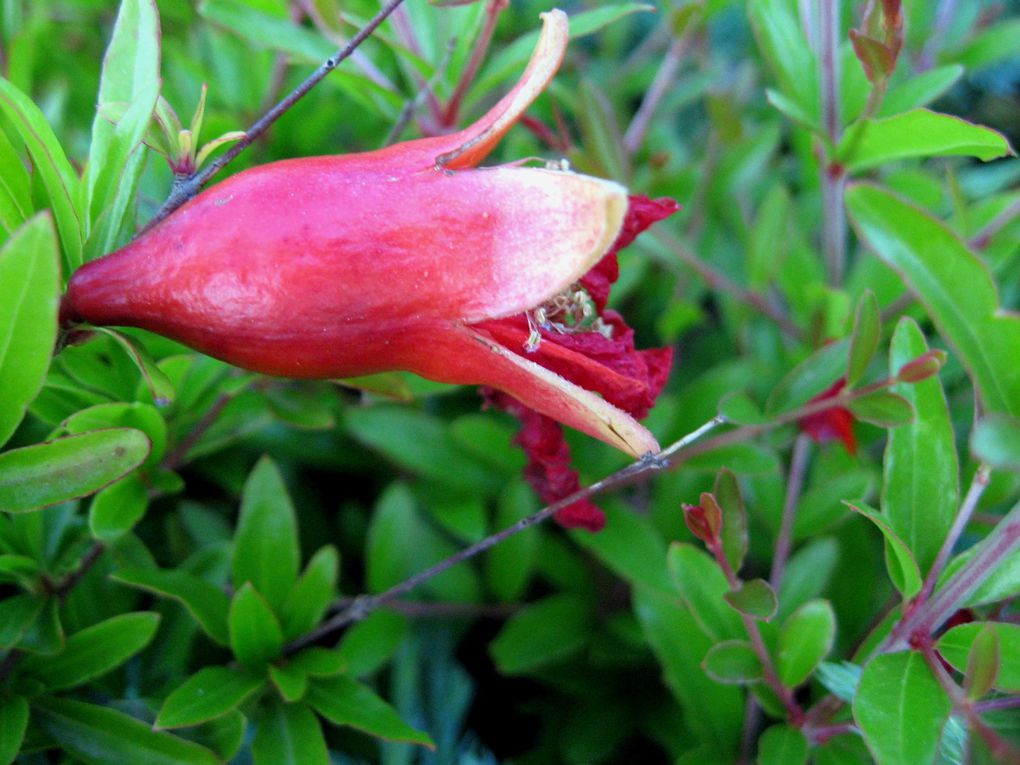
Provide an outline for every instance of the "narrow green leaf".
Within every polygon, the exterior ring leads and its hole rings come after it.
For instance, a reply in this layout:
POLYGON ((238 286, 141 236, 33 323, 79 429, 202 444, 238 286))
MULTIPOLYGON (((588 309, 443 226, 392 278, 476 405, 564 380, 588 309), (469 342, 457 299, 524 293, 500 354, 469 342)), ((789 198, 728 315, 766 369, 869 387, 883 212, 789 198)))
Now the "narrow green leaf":
POLYGON ((788 246, 787 228, 789 224, 789 218, 791 202, 789 194, 782 182, 777 182, 767 192, 757 212, 750 234, 747 251, 748 284, 753 289, 761 289, 767 287, 780 269, 788 246))
POLYGON ((881 318, 877 299, 870 289, 864 292, 857 305, 853 330, 851 338, 846 379, 847 387, 853 388, 863 377, 877 349, 881 333, 881 318))
POLYGON ((221 589, 201 578, 180 570, 125 568, 115 572, 110 578, 126 585, 178 601, 188 610, 208 636, 217 643, 224 646, 229 645, 229 635, 227 625, 227 613, 231 602, 221 589))
POLYGON ((958 670, 962 672, 966 671, 972 650, 979 635, 986 628, 995 631, 999 650, 999 661, 998 672, 993 684, 995 688, 1008 693, 1020 693, 1020 625, 1006 623, 975 622, 950 628, 939 640, 936 647, 942 657, 958 670))
POLYGON ((41 571, 40 563, 34 558, 18 554, 0 554, 0 582, 23 585, 27 590, 33 588, 41 571))
POLYGON ((753 579, 742 583, 738 589, 727 592, 724 597, 733 608, 753 618, 768 621, 775 615, 778 606, 776 596, 770 585, 762 579, 753 579))
POLYGON ((532 671, 550 664, 554 664, 580 651, 589 641, 593 615, 589 604, 582 598, 574 594, 565 593, 545 598, 529 606, 511 618, 490 645, 490 653, 502 673, 517 674, 532 671))
POLYGON ((21 421, 27 408, 41 388, 50 364, 57 333, 57 310, 60 286, 58 254, 51 216, 42 212, 16 230, 0 250, 0 284, 5 285, 0 292, 0 392, 0 447, 8 440, 21 421))
POLYGON ((997 630, 990 624, 985 624, 979 631, 973 640, 968 658, 964 679, 964 689, 968 698, 973 701, 981 698, 995 686, 1000 667, 1001 657, 997 630))
POLYGON ((88 765, 216 765, 220 760, 206 748, 164 732, 156 732, 147 724, 113 709, 63 698, 39 697, 32 702, 32 720, 65 751, 88 765))
POLYGON ((725 596, 729 591, 729 586, 717 563, 707 554, 690 544, 673 543, 667 554, 667 565, 674 584, 682 599, 707 636, 714 642, 745 636, 743 624, 738 613, 725 602, 725 596))
POLYGON ((333 724, 350 726, 376 737, 391 741, 397 741, 419 744, 434 750, 434 744, 427 734, 417 730, 405 723, 394 709, 367 687, 346 676, 313 679, 310 683, 306 698, 314 709, 333 724))
POLYGON ((343 655, 338 650, 325 648, 317 646, 313 646, 304 649, 287 659, 287 665, 309 676, 316 677, 326 677, 339 674, 347 669, 347 662, 343 655))
POLYGON ((285 639, 290 640, 309 631, 319 624, 335 595, 339 568, 339 554, 332 545, 326 545, 316 552, 283 603, 280 614, 280 619, 285 639))
POLYGON ((372 674, 389 661, 410 630, 407 617, 397 613, 381 610, 371 614, 364 620, 356 624, 346 632, 339 645, 338 651, 341 658, 347 665, 352 676, 360 677, 372 674))
MULTIPOLYGON (((538 539, 536 534, 517 534, 494 546, 486 554, 484 561, 485 578, 488 589, 499 600, 505 602, 516 600, 522 596, 532 575, 537 551, 538 539)), ((518 479, 510 482, 499 496, 494 521, 494 528, 505 528, 521 520, 539 509, 534 494, 523 480, 518 479)))
POLYGON ((758 750, 757 765, 803 765, 807 762, 809 751, 807 739, 802 731, 795 727, 785 724, 770 726, 761 736, 758 741, 758 750))
POLYGON ((1016 58, 1016 41, 1020 31, 1020 19, 1006 15, 1006 17, 979 30, 953 58, 969 69, 977 70, 1006 59, 1016 58))
POLYGON ((906 599, 911 598, 919 592, 922 583, 920 571, 913 554, 889 523, 881 514, 861 502, 845 502, 847 506, 870 520, 882 533, 885 539, 886 563, 890 578, 895 586, 906 599))
POLYGON ((5 650, 15 645, 41 612, 46 603, 46 597, 26 593, 5 598, 0 601, 0 650, 5 650))
POLYGON ((245 484, 242 496, 242 504, 235 539, 233 563, 233 580, 235 588, 239 589, 249 581, 266 600, 274 612, 279 612, 285 600, 296 582, 300 559, 295 512, 282 477, 272 461, 264 456, 253 470, 245 484))
POLYGON ((0 510, 14 513, 35 510, 94 493, 132 471, 144 462, 149 453, 150 443, 145 434, 137 430, 124 428, 103 430, 58 439, 45 443, 13 450, 0 454, 0 510))
POLYGON ((125 353, 137 367, 156 405, 162 407, 171 403, 176 399, 176 394, 173 384, 144 347, 138 342, 117 331, 104 327, 94 327, 94 331, 102 333, 111 338, 125 353))
POLYGON ((33 211, 31 196, 31 180, 23 161, 4 132, 0 130, 0 233, 11 234, 26 221, 33 211))
POLYGON ((268 665, 268 676, 284 701, 291 703, 301 700, 304 696, 308 686, 308 675, 301 670, 299 666, 292 663, 282 665, 268 665))
POLYGON ((145 648, 155 635, 160 619, 159 614, 152 612, 136 612, 118 615, 81 630, 68 638, 63 651, 55 656, 28 656, 20 663, 20 671, 43 683, 50 690, 61 690, 76 687, 111 671, 145 648))
POLYGON ((6 79, 0 78, 0 109, 24 142, 32 158, 35 169, 42 181, 47 193, 65 256, 63 273, 70 274, 82 263, 83 227, 77 204, 80 184, 75 172, 56 137, 39 108, 23 93, 6 79))
POLYGON ((853 704, 854 718, 876 760, 884 765, 915 765, 933 761, 943 727, 953 706, 919 652, 902 652, 878 656, 864 668, 853 704))
POLYGON ((714 487, 714 495, 723 513, 723 520, 721 534, 724 554, 734 572, 740 572, 748 546, 747 515, 744 502, 736 476, 730 469, 724 468, 717 474, 714 487))
POLYGON ((252 743, 252 755, 255 765, 329 765, 330 759, 319 721, 306 704, 284 704, 271 701, 260 706, 255 718, 255 737, 252 743))
POLYGON ((702 665, 706 673, 717 682, 728 684, 747 684, 761 681, 763 674, 762 664, 751 643, 746 641, 728 640, 713 645, 704 658, 702 665))
POLYGON ((800 21, 792 10, 793 6, 783 0, 764 0, 748 4, 747 10, 759 47, 774 73, 784 95, 795 104, 798 112, 804 114, 809 124, 817 124, 820 112, 820 90, 818 84, 818 66, 812 47, 806 38, 800 21))
POLYGON ((848 407, 856 419, 884 428, 894 428, 912 423, 916 417, 911 402, 899 394, 886 390, 882 390, 852 401, 848 407))
POLYGON ((725 395, 720 401, 717 412, 730 423, 740 425, 761 424, 769 420, 748 394, 742 391, 735 391, 725 395))
POLYGON ((861 667, 850 662, 844 661, 840 663, 823 662, 818 666, 817 679, 828 691, 841 700, 848 703, 852 702, 859 684, 862 671, 861 667))
MULTIPOLYGON (((912 423, 890 430, 885 451, 881 507, 891 526, 910 549, 922 573, 930 567, 951 525, 959 504, 959 468, 954 433, 944 392, 938 377, 934 376, 913 384, 897 384, 893 389, 913 406, 916 415, 912 423)), ((897 326, 890 345, 890 369, 897 369, 928 350, 923 333, 912 319, 904 317, 897 326)))
POLYGON ((0 699, 0 764, 7 765, 14 762, 19 753, 28 723, 29 717, 29 704, 22 696, 11 695, 0 699))
POLYGON ((901 276, 909 289, 917 295, 942 336, 954 347, 961 361, 974 380, 985 410, 1020 416, 1020 365, 1013 363, 1016 348, 1020 346, 1020 317, 1002 311, 993 281, 987 268, 947 226, 920 209, 877 186, 854 183, 846 192, 846 202, 851 219, 865 244, 901 276))
POLYGON ((798 365, 782 379, 770 395, 766 405, 766 413, 772 415, 795 409, 827 389, 845 373, 849 342, 844 339, 822 347, 798 365))
POLYGON ((91 431, 112 428, 134 428, 145 433, 148 437, 152 446, 149 456, 143 465, 144 469, 155 467, 165 452, 168 438, 166 421, 156 408, 148 404, 136 402, 111 402, 96 405, 81 409, 63 421, 61 425, 69 435, 77 435, 91 431))
POLYGON ((802 606, 785 621, 780 632, 777 662, 777 669, 781 682, 788 687, 795 688, 807 680, 832 648, 836 629, 836 617, 830 602, 822 600, 812 600, 802 606))
POLYGON ((984 418, 977 423, 971 435, 970 447, 975 456, 993 468, 1020 472, 1020 420, 1010 416, 993 414, 984 418))
POLYGON ((218 718, 236 708, 264 686, 264 680, 241 670, 219 666, 210 666, 199 670, 170 693, 160 710, 154 725, 155 729, 168 729, 193 726, 218 718))
POLYGON ((63 649, 65 642, 65 635, 60 616, 60 600, 55 597, 49 597, 44 600, 44 605, 36 619, 28 625, 16 647, 35 654, 52 655, 59 653, 63 649))
POLYGON ((891 88, 883 100, 877 116, 881 117, 889 117, 930 103, 950 89, 962 76, 965 70, 963 66, 955 64, 936 67, 925 72, 913 73, 896 86, 891 88))
POLYGON ((280 656, 284 644, 282 632, 278 621, 264 597, 254 588, 250 582, 246 582, 232 599, 228 616, 228 625, 231 647, 237 659, 247 666, 256 669, 280 656))
POLYGON ((137 474, 132 474, 103 489, 94 497, 89 509, 89 528, 94 538, 105 541, 112 541, 128 533, 144 515, 148 506, 148 489, 137 474))

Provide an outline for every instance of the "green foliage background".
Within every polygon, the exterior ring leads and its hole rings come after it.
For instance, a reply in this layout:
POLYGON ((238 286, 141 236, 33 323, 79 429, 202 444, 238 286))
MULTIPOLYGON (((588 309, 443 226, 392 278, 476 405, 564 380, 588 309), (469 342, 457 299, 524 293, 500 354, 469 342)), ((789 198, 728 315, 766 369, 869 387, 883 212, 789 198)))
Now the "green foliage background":
MULTIPOLYGON (((517 126, 491 162, 566 155, 576 170, 622 181, 635 193, 677 198, 685 208, 625 251, 614 301, 637 329, 641 346, 676 345, 679 363, 647 426, 667 445, 722 413, 746 435, 598 500, 610 522, 598 535, 539 525, 424 583, 409 598, 368 610, 353 626, 304 642, 326 619, 537 510, 507 416, 481 409, 477 393, 394 374, 353 387, 259 378, 142 331, 104 332, 55 352, 59 292, 74 268, 123 244, 157 211, 174 182, 168 162, 141 143, 160 93, 187 124, 208 85, 199 145, 248 126, 379 10, 371 0, 123 0, 1 0, 0 11, 0 762, 169 763, 734 762, 843 764, 1008 761, 1020 736, 1020 635, 1014 598, 1020 593, 1020 364, 1020 166, 1008 144, 1020 137, 1017 3, 904 1, 904 43, 895 72, 877 94, 847 37, 851 27, 881 39, 881 12, 866 29, 863 3, 716 0, 637 3, 564 2, 575 38, 556 82, 529 113, 568 132, 570 150, 554 150, 517 126), (859 451, 798 436, 792 411, 847 376, 859 451), (739 591, 685 526, 681 503, 701 504, 712 491, 724 514, 725 557, 745 583, 739 591), (839 6, 838 87, 825 93, 818 13, 839 6), (931 348, 949 353, 940 373, 916 383, 896 374, 931 348), (938 556, 945 539, 955 540, 950 561, 938 556)), ((409 105, 417 111, 396 137, 411 139, 435 124, 419 94, 425 82, 445 104, 467 67, 489 6, 411 1, 232 165, 228 171, 287 157, 369 150, 383 145, 409 105)), ((543 0, 513 0, 501 15, 489 54, 468 92, 458 122, 466 125, 514 81, 529 55, 543 0)), ((588 484, 626 466, 622 454, 570 433, 575 464, 588 484)), ((175 134, 163 151, 190 153, 175 134)))

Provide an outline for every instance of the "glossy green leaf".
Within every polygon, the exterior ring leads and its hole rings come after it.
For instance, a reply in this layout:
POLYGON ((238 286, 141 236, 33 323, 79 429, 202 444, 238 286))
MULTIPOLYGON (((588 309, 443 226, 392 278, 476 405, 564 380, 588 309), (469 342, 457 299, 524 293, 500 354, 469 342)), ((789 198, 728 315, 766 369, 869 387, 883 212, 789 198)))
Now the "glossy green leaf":
POLYGON ((274 612, 279 612, 285 600, 296 583, 300 559, 295 512, 282 477, 272 461, 265 456, 258 463, 245 483, 239 520, 235 537, 233 561, 233 580, 235 588, 239 590, 249 581, 266 600, 274 612))
POLYGON ((974 622, 967 624, 959 625, 948 630, 939 640, 936 647, 943 658, 961 672, 966 671, 972 647, 981 631, 986 628, 993 630, 996 634, 999 647, 999 665, 994 687, 1005 692, 1020 693, 1020 625, 1006 623, 974 622))
POLYGON ((770 585, 764 579, 753 579, 742 583, 738 589, 727 592, 724 597, 726 601, 736 610, 753 618, 768 621, 775 615, 778 606, 776 596, 770 585))
POLYGON ((291 703, 301 700, 307 691, 308 677, 297 665, 287 663, 283 665, 268 665, 268 676, 284 701, 291 703))
POLYGON ((514 615, 490 644, 490 654, 503 674, 518 674, 533 671, 547 665, 556 663, 580 651, 589 642, 593 615, 589 604, 577 595, 565 593, 546 597, 514 615))
POLYGON ((60 690, 76 687, 105 674, 118 667, 147 646, 155 635, 160 619, 158 613, 141 611, 123 614, 110 618, 79 631, 69 637, 62 652, 55 656, 29 656, 21 662, 20 671, 43 683, 50 690, 60 690))
POLYGON ((148 506, 148 488, 138 475, 130 475, 103 489, 95 496, 91 504, 89 514, 89 526, 94 538, 105 541, 112 541, 129 532, 144 515, 148 506))
MULTIPOLYGON (((911 384, 898 384, 892 389, 914 407, 915 417, 912 423, 892 429, 888 436, 883 465, 882 511, 892 527, 911 551, 921 571, 928 570, 945 538, 959 505, 959 470, 954 433, 941 383, 937 376, 911 384)), ((897 369, 928 350, 923 334, 915 321, 905 317, 897 325, 890 346, 890 368, 897 369)))
POLYGON ((318 713, 335 725, 350 726, 376 737, 391 741, 408 742, 434 748, 431 738, 425 733, 415 729, 403 721, 395 710, 367 687, 346 676, 338 676, 327 678, 318 678, 310 682, 306 700, 318 713))
POLYGON ((909 424, 914 421, 915 415, 913 407, 909 400, 898 394, 884 389, 850 402, 848 407, 856 419, 865 422, 884 428, 894 428, 909 424))
POLYGON ((690 544, 673 543, 668 552, 667 565, 674 584, 681 598, 704 631, 713 642, 743 637, 745 633, 739 614, 726 602, 725 597, 730 587, 717 564, 708 554, 690 544))
POLYGON ((277 658, 281 653, 284 642, 279 622, 264 597, 254 588, 250 582, 246 582, 232 599, 228 615, 228 625, 231 647, 238 660, 244 665, 257 669, 264 664, 277 658))
POLYGON ((4 132, 0 130, 0 241, 4 238, 2 234, 11 234, 26 221, 33 211, 30 186, 31 180, 22 160, 4 132))
POLYGON ((951 345, 974 380, 985 410, 1020 416, 1020 366, 1011 362, 1014 352, 1020 344, 1020 317, 1001 312, 995 286, 986 267, 949 228, 925 212, 876 186, 857 184, 847 189, 846 202, 851 220, 867 246, 902 276, 905 283, 918 297, 941 334, 951 345))
POLYGON ((747 684, 761 681, 763 674, 762 664, 752 645, 748 641, 728 640, 713 645, 706 655, 702 664, 706 673, 717 682, 728 684, 747 684))
POLYGON ((285 639, 290 640, 311 630, 320 622, 335 596, 339 569, 339 554, 332 545, 326 545, 316 552, 287 596, 280 611, 280 619, 285 639))
POLYGON ((769 726, 758 740, 758 748, 757 765, 802 765, 807 762, 809 751, 807 739, 801 729, 785 724, 769 726))
POLYGON ((113 579, 126 585, 178 601, 186 608, 209 637, 219 644, 224 646, 230 644, 227 624, 227 614, 230 604, 228 597, 220 588, 196 576, 180 570, 125 568, 117 571, 112 575, 113 579))
POLYGON ((166 450, 167 438, 167 424, 160 412, 152 405, 136 402, 113 402, 100 404, 79 410, 62 422, 62 426, 69 435, 77 435, 90 431, 111 428, 134 428, 145 433, 153 446, 144 465, 145 469, 154 467, 163 456, 166 450))
POLYGON ((153 725, 157 729, 168 729, 193 726, 215 719, 236 708, 264 686, 264 680, 242 670, 219 666, 210 666, 201 669, 189 677, 166 698, 153 725))
POLYGON ((845 339, 824 346, 816 351, 787 374, 771 393, 766 405, 766 412, 772 415, 795 409, 827 389, 845 373, 849 342, 845 339))
POLYGON ((319 720, 306 704, 284 704, 269 701, 261 706, 255 716, 255 735, 252 745, 252 755, 255 765, 329 765, 330 759, 319 720))
POLYGON ((8 440, 23 418, 26 409, 39 392, 49 367, 57 332, 57 308, 60 288, 58 251, 51 217, 45 213, 36 216, 17 230, 0 249, 0 284, 5 285, 0 292, 0 389, 3 393, 0 403, 0 447, 8 440))
POLYGON ((847 506, 870 520, 882 533, 885 539, 886 565, 893 584, 905 598, 909 599, 919 592, 922 582, 921 575, 918 565, 909 548, 890 525, 887 519, 875 510, 860 502, 845 502, 847 506))
POLYGON ((30 154, 35 168, 46 190, 64 253, 64 274, 70 274, 82 263, 83 227, 77 203, 80 185, 76 174, 54 133, 41 111, 27 96, 6 79, 0 78, 0 109, 24 143, 30 154))
POLYGON ((992 129, 971 123, 954 116, 938 113, 921 108, 883 119, 866 120, 848 128, 836 155, 853 173, 901 159, 938 156, 970 156, 986 161, 1013 153, 1005 137, 992 129))
POLYGON ((46 604, 46 597, 25 593, 8 597, 0 601, 0 650, 5 650, 16 644, 21 638, 24 633, 39 615, 46 604))
POLYGON ((0 455, 0 511, 21 512, 39 509, 93 493, 117 480, 143 463, 148 455, 151 443, 141 431, 125 428, 95 431, 9 451, 0 455))
POLYGON ((976 425, 971 435, 970 447, 974 455, 991 467, 1020 473, 1020 420, 1010 416, 993 414, 980 420, 976 425))
POLYGON ((812 600, 800 607, 784 622, 780 632, 777 660, 777 672, 782 683, 793 689, 806 681, 832 649, 836 630, 836 617, 831 604, 823 600, 812 600))
POLYGON ((914 765, 933 761, 943 727, 953 706, 920 654, 915 652, 901 652, 879 656, 865 666, 853 704, 853 715, 873 755, 883 765, 914 765))
POLYGON ((83 181, 84 203, 81 208, 87 211, 87 257, 103 255, 112 248, 123 223, 127 205, 124 193, 134 191, 135 182, 127 175, 128 171, 140 174, 142 167, 140 162, 128 162, 131 156, 139 147, 150 121, 160 90, 160 35, 158 11, 154 0, 122 0, 103 63, 87 169, 83 181), (114 124, 102 113, 106 105, 127 105, 114 124), (122 200, 120 205, 114 204, 119 195, 122 200))
POLYGON ((64 698, 42 697, 32 702, 32 720, 51 738, 67 752, 88 765, 216 765, 220 760, 208 749, 165 732, 154 731, 148 724, 114 709, 64 698))
POLYGON ((15 695, 10 695, 0 699, 0 764, 7 765, 14 762, 21 748, 29 718, 29 706, 25 698, 15 695))
POLYGON ((854 325, 851 338, 846 379, 847 387, 854 388, 864 376, 870 363, 876 352, 881 334, 881 318, 877 300, 872 290, 866 290, 859 300, 856 310, 854 325))

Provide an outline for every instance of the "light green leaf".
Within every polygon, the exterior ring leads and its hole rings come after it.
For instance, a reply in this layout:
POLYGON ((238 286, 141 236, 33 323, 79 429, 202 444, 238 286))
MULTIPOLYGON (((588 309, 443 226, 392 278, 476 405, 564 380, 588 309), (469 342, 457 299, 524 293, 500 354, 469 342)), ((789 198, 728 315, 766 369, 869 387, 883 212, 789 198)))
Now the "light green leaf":
POLYGON ((766 405, 766 413, 776 414, 795 409, 832 386, 835 381, 845 373, 849 346, 849 341, 845 339, 824 346, 800 363, 783 378, 770 395, 766 405))
POLYGON ((409 631, 408 618, 397 613, 380 610, 371 614, 364 620, 356 624, 347 631, 341 641, 338 649, 340 656, 347 665, 352 676, 359 677, 370 675, 386 664, 393 655, 409 631))
POLYGON ((308 681, 308 675, 295 664, 290 663, 282 665, 268 665, 268 676, 284 701, 291 703, 301 700, 306 693, 308 681))
POLYGON ((242 496, 242 504, 235 538, 233 560, 233 583, 239 591, 246 582, 250 582, 265 599, 275 613, 279 612, 297 579, 300 556, 295 513, 282 477, 272 461, 264 456, 253 470, 245 484, 242 496))
POLYGON ((168 377, 157 365, 155 361, 141 343, 117 331, 104 327, 94 327, 94 331, 104 334, 116 342, 138 368, 156 406, 162 407, 173 402, 176 396, 173 385, 168 377))
POLYGON ((768 621, 775 615, 777 608, 777 601, 776 596, 770 585, 764 580, 759 578, 743 582, 738 589, 727 592, 724 596, 727 603, 740 612, 757 619, 768 621))
POLYGON ((514 615, 490 644, 490 654, 503 674, 519 674, 533 671, 547 665, 559 662, 579 652, 589 641, 593 616, 590 606, 583 598, 571 593, 563 593, 542 599, 514 615))
POLYGON ((768 728, 758 740, 758 754, 757 761, 758 765, 802 765, 807 762, 809 752, 807 739, 802 731, 790 725, 784 724, 778 724, 768 728))
POLYGON ((877 116, 887 117, 919 107, 924 106, 941 96, 958 81, 965 71, 964 67, 956 63, 931 69, 925 72, 913 73, 896 86, 891 88, 883 100, 877 116))
POLYGON ((255 737, 252 743, 252 754, 255 765, 329 765, 330 759, 319 721, 306 704, 282 704, 273 700, 261 705, 255 716, 255 737))
POLYGON ((0 250, 0 348, 0 440, 0 447, 8 440, 23 418, 26 409, 41 389, 49 367, 57 334, 57 315, 60 285, 59 272, 59 257, 51 217, 42 212, 17 230, 0 250))
POLYGON ((145 484, 137 474, 132 474, 103 489, 94 497, 89 510, 89 528, 95 538, 104 541, 112 541, 129 532, 144 515, 148 506, 148 490, 145 484))
POLYGON ((219 666, 210 666, 201 669, 183 682, 166 698, 154 724, 155 729, 168 729, 193 726, 218 718, 236 708, 264 686, 264 680, 241 670, 219 666))
POLYGON ((961 361, 974 380, 985 410, 1020 416, 1020 365, 1011 362, 1020 344, 1020 317, 1002 312, 994 283, 986 267, 949 228, 923 211, 877 186, 856 184, 847 189, 846 201, 852 222, 868 247, 900 274, 906 284, 918 297, 941 334, 955 349, 961 361))
POLYGON ((909 424, 914 421, 915 417, 913 408, 910 402, 901 395, 886 390, 882 390, 852 401, 847 405, 855 419, 881 427, 890 429, 909 424))
POLYGON ((796 111, 804 116, 807 125, 817 124, 820 111, 820 90, 818 84, 818 73, 820 69, 792 4, 783 0, 762 0, 747 5, 747 10, 759 47, 774 73, 783 94, 796 105, 796 111))
MULTIPOLYGON (((913 384, 898 384, 892 389, 915 408, 914 422, 890 430, 884 456, 882 511, 891 526, 910 549, 922 573, 930 567, 951 525, 959 503, 959 468, 953 429, 944 392, 937 375, 913 384)), ((927 352, 928 348, 921 330, 911 318, 903 317, 897 326, 890 345, 890 369, 899 369, 907 362, 927 352)))
POLYGON ((403 721, 395 710, 367 687, 345 675, 311 680, 306 699, 317 712, 335 725, 347 725, 381 739, 419 744, 434 749, 431 738, 425 733, 415 729, 403 721))
POLYGON ((902 652, 878 656, 864 668, 853 704, 853 715, 872 753, 881 765, 914 765, 933 761, 943 727, 953 706, 919 652, 902 652))
POLYGON ((3 233, 11 234, 26 221, 33 211, 30 186, 30 177, 24 163, 11 143, 4 131, 0 130, 0 241, 3 233))
POLYGON ((134 428, 145 433, 152 445, 149 456, 144 464, 144 468, 153 468, 165 453, 167 441, 167 423, 156 408, 148 404, 133 402, 109 402, 81 409, 63 421, 61 425, 69 435, 77 435, 91 431, 112 428, 134 428))
POLYGON ((748 641, 726 640, 715 644, 707 653, 702 664, 706 673, 717 682, 728 684, 747 684, 761 681, 763 674, 762 664, 752 645, 748 641))
POLYGON ((993 686, 1007 693, 1020 693, 1020 625, 1007 623, 975 622, 956 626, 947 631, 939 640, 936 647, 943 658, 961 672, 967 669, 968 661, 974 642, 981 630, 987 628, 993 629, 998 637, 1000 661, 997 677, 993 686))
POLYGON ((9 451, 0 455, 0 511, 21 512, 35 510, 91 494, 119 479, 142 464, 148 455, 151 445, 145 434, 135 429, 121 428, 95 431, 9 451))
POLYGON ((739 615, 724 599, 729 590, 729 585, 715 561, 707 554, 690 544, 674 543, 668 551, 667 565, 674 584, 681 598, 706 634, 713 642, 744 637, 746 633, 739 615))
POLYGON ((76 687, 105 674, 119 666, 147 646, 154 636, 160 621, 159 614, 152 612, 135 612, 115 616, 79 631, 68 638, 63 651, 55 656, 28 656, 20 663, 20 671, 43 683, 50 690, 61 690, 76 687))
POLYGON ((878 347, 882 327, 878 303, 873 292, 869 288, 861 297, 856 308, 855 319, 850 346, 846 379, 847 387, 852 388, 862 379, 878 347))
POLYGON ((314 646, 304 649, 289 658, 285 665, 311 677, 326 677, 339 674, 348 668, 347 662, 342 654, 337 649, 327 649, 320 646, 314 646))
POLYGON ((164 732, 156 732, 147 724, 117 710, 63 698, 41 697, 32 701, 32 720, 65 751, 88 765, 217 765, 219 759, 207 748, 164 732))
POLYGON ((238 660, 245 665, 254 669, 260 669, 262 665, 279 657, 283 648, 284 641, 279 622, 264 597, 254 588, 250 582, 246 582, 233 598, 228 615, 228 625, 231 647, 238 660))
POLYGON ((339 568, 339 554, 331 544, 321 548, 312 558, 283 603, 280 613, 280 619, 285 639, 290 640, 311 630, 320 622, 335 595, 339 568))
POLYGON ((970 444, 973 454, 991 467, 1020 473, 1020 420, 1004 415, 992 414, 980 420, 972 431, 970 444))
POLYGON ((11 695, 0 699, 0 764, 5 765, 10 765, 18 755, 23 741, 29 718, 29 706, 25 698, 15 695, 11 695))
POLYGON ((781 682, 789 688, 797 687, 808 679, 832 648, 836 629, 836 618, 831 603, 823 600, 812 600, 802 606, 785 621, 780 632, 777 662, 777 669, 781 682))
POLYGON ((221 589, 201 578, 180 570, 125 568, 112 573, 111 578, 126 585, 178 601, 188 610, 208 636, 217 643, 224 646, 230 644, 226 617, 231 602, 221 589))
POLYGON ((886 566, 894 586, 898 589, 905 599, 911 598, 919 592, 922 582, 920 571, 911 551, 884 517, 880 513, 861 502, 845 502, 847 506, 870 520, 882 533, 885 539, 886 566))

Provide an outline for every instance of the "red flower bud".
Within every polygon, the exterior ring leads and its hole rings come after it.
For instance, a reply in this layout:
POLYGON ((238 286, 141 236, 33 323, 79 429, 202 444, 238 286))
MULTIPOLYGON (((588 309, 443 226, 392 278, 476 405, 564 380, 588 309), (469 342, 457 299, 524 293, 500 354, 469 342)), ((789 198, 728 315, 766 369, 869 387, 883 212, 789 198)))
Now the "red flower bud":
POLYGON ((722 512, 715 498, 712 494, 705 492, 700 495, 700 504, 695 506, 684 504, 682 506, 685 522, 692 534, 712 548, 720 543, 720 533, 722 526, 722 512))
MULTIPOLYGON (((799 422, 800 430, 817 443, 826 443, 837 440, 841 441, 849 454, 855 455, 857 446, 856 439, 853 429, 853 415, 846 407, 833 407, 828 409, 802 418, 799 422)), ((844 378, 840 378, 829 388, 811 399, 809 403, 812 403, 835 397, 845 386, 846 382, 844 378)))
MULTIPOLYGON (((529 66, 518 84, 481 119, 458 133, 412 141, 369 153, 281 161, 245 171, 205 191, 129 246, 83 267, 72 276, 62 310, 65 320, 146 328, 238 366, 272 375, 311 378, 338 378, 404 369, 441 382, 486 385, 507 393, 532 409, 637 456, 658 450, 657 440, 624 409, 645 410, 622 403, 645 395, 628 381, 634 369, 621 374, 588 354, 581 339, 572 347, 541 343, 542 356, 512 328, 549 301, 572 291, 619 237, 628 208, 627 192, 615 183, 566 171, 510 166, 475 168, 553 78, 568 43, 567 17, 560 11, 550 11, 529 66)), ((669 360, 654 359, 658 376, 669 360)), ((606 335, 619 332, 607 316, 606 335)))

